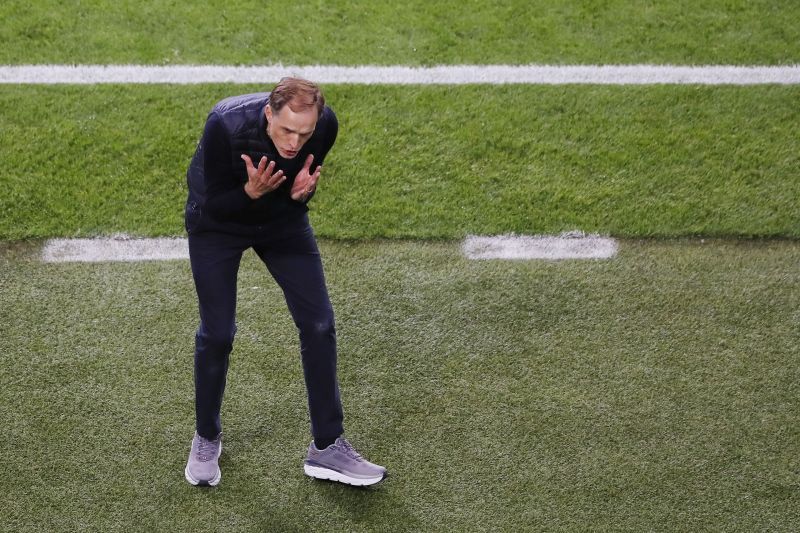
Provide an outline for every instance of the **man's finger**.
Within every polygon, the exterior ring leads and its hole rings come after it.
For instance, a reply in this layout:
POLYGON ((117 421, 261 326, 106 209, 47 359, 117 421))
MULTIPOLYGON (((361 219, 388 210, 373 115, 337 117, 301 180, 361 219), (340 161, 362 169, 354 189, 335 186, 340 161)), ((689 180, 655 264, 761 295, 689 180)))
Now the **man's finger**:
POLYGON ((286 178, 282 170, 280 170, 269 177, 268 182, 267 180, 267 185, 272 188, 277 188, 286 178))
MULTIPOLYGON (((260 165, 259 166, 258 176, 257 176, 260 181, 265 183, 269 180, 272 175, 272 172, 275 166, 275 162, 271 161, 265 168, 260 165)), ((264 161, 262 158, 262 164, 264 161)))
POLYGON ((310 183, 310 187, 312 190, 315 188, 318 181, 320 177, 322 169, 322 166, 319 166, 311 177, 310 183))
MULTIPOLYGON (((259 173, 263 173, 264 169, 267 167, 267 163, 268 159, 264 156, 262 156, 258 166, 258 171, 259 173)), ((271 163, 269 164, 274 166, 274 162, 269 162, 271 163)))
POLYGON ((312 163, 314 158, 313 154, 309 154, 305 162, 303 169, 304 170, 308 171, 312 163))
POLYGON ((244 154, 241 154, 241 157, 245 162, 247 170, 250 171, 252 168, 254 171, 254 167, 251 159, 248 155, 244 154))

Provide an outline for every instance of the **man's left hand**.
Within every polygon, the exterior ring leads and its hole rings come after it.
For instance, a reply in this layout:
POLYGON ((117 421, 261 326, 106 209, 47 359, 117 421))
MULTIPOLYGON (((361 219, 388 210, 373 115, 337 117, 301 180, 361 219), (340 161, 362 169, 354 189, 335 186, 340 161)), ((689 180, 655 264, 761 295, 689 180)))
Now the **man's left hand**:
POLYGON ((295 178, 290 195, 293 200, 298 201, 304 201, 314 192, 323 166, 318 166, 313 174, 310 173, 310 168, 314 158, 313 154, 309 154, 302 169, 298 173, 295 178))

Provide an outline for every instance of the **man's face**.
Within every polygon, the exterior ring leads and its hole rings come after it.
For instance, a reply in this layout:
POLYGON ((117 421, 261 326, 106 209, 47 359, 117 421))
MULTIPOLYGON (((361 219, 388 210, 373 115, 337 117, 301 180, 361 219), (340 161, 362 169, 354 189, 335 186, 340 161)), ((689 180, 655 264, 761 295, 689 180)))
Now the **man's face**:
POLYGON ((313 134, 318 118, 316 108, 308 108, 299 112, 294 112, 287 103, 279 112, 273 112, 270 106, 266 106, 266 115, 268 122, 267 133, 272 140, 278 151, 280 156, 286 159, 293 159, 313 134))

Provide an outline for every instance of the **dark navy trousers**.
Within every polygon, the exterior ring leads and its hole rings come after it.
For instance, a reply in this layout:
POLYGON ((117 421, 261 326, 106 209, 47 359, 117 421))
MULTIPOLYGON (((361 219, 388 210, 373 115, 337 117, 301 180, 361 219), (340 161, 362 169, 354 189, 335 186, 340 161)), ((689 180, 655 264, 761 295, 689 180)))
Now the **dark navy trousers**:
POLYGON ((290 312, 299 332, 301 357, 307 391, 312 434, 315 439, 335 438, 343 433, 343 415, 336 372, 337 358, 334 317, 325 282, 319 250, 306 215, 291 222, 266 231, 241 234, 216 231, 224 227, 215 224, 214 231, 190 231, 188 239, 192 272, 199 302, 200 325, 196 334, 194 365, 196 429, 203 438, 213 439, 222 431, 220 414, 230 356, 236 330, 236 296, 238 271, 243 252, 252 247, 283 291, 290 312))

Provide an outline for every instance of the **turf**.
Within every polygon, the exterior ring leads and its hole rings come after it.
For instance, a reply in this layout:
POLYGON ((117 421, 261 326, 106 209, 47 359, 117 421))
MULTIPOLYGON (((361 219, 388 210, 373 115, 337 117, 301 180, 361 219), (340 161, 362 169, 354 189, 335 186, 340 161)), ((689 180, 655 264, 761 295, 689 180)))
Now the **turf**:
MULTIPOLYGON (((601 87, 561 86, 367 87, 332 85, 325 90, 341 121, 339 140, 327 160, 319 193, 311 203, 313 220, 320 236, 342 238, 458 238, 471 233, 555 233, 577 229, 628 237, 715 236, 800 236, 798 212, 800 153, 800 90, 796 87, 601 87)), ((182 234, 182 206, 186 196, 185 171, 209 109, 221 97, 264 87, 224 85, 220 86, 22 86, 0 88, 0 177, 5 191, 0 200, 0 240, 57 236, 86 236, 122 232, 138 235, 182 234)))
MULTIPOLYGON (((40 264, 36 239, 57 236, 181 234, 185 170, 209 107, 220 97, 265 87, 224 85, 143 87, 2 86, 0 92, 0 381, 2 531, 273 531, 341 530, 350 531, 796 531, 800 529, 799 399, 800 207, 797 87, 398 87, 328 86, 325 91, 342 122, 341 138, 331 155, 311 214, 322 245, 339 332, 340 370, 348 436, 371 458, 388 466, 393 476, 373 491, 307 480, 300 467, 309 436, 297 341, 279 291, 252 255, 245 258, 239 289, 240 325, 224 408, 223 484, 211 491, 189 487, 181 476, 193 428, 191 357, 197 305, 187 262, 128 264, 40 264), (546 262, 466 261, 454 239, 470 233, 554 233, 573 228, 647 240, 625 240, 614 260, 546 262)), ((800 62, 800 5, 771 0, 532 2, 222 2, 10 0, 0 3, 0 63, 283 64, 792 64, 800 62)))
POLYGON ((225 436, 222 484, 214 490, 197 490, 184 482, 182 471, 193 427, 191 357, 196 308, 187 261, 137 264, 40 264, 28 244, 6 245, 1 254, 0 417, 4 422, 2 492, 5 500, 0 529, 10 531, 55 530, 346 530, 350 531, 697 530, 790 531, 799 528, 800 389, 798 242, 624 241, 618 258, 606 261, 467 261, 455 242, 322 242, 339 335, 340 371, 348 435, 373 459, 387 465, 393 475, 378 489, 361 490, 305 479, 300 466, 309 439, 304 393, 294 330, 278 289, 252 254, 245 257, 239 287, 239 330, 223 412, 225 436))
POLYGON ((519 0, 496 2, 465 0, 378 2, 357 2, 350 0, 281 3, 247 0, 194 3, 163 0, 113 2, 108 0, 36 1, 11 0, 0 3, 0 43, 0 63, 136 63, 159 64, 202 63, 243 64, 392 64, 419 65, 471 63, 568 63, 788 64, 800 61, 800 4, 778 0, 724 0, 655 2, 636 0, 606 0, 559 2, 519 0))

